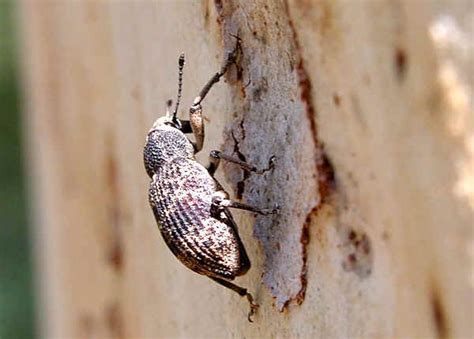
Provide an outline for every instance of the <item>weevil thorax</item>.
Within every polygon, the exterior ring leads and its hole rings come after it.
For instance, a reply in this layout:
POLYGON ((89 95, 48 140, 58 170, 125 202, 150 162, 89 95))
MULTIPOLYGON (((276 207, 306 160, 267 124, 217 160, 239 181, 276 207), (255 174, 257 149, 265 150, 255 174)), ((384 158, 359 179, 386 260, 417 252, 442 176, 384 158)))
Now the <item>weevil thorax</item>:
POLYGON ((168 115, 156 120, 148 134, 144 150, 144 161, 147 174, 151 177, 157 172, 162 165, 176 158, 185 158, 194 159, 194 146, 176 124, 172 120, 168 115))

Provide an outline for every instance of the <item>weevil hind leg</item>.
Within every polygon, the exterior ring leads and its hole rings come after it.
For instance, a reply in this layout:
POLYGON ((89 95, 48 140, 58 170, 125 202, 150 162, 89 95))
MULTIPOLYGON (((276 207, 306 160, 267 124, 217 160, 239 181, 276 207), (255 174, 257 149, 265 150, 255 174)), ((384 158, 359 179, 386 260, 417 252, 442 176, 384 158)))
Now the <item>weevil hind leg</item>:
POLYGON ((253 322, 252 317, 255 313, 259 307, 259 305, 255 303, 252 295, 248 292, 246 288, 241 287, 223 279, 214 277, 210 277, 210 279, 214 280, 214 281, 223 286, 232 290, 237 293, 242 297, 246 297, 248 302, 249 302, 250 309, 248 315, 248 320, 249 322, 253 322))

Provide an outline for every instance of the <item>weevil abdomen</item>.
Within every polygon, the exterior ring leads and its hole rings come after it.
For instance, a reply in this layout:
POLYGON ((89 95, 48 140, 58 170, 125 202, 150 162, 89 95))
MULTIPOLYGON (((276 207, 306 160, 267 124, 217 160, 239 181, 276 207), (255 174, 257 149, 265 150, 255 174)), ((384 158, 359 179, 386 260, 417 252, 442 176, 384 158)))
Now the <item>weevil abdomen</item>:
POLYGON ((243 274, 250 268, 250 262, 239 237, 230 213, 224 209, 218 219, 212 215, 212 197, 218 188, 217 184, 204 167, 192 159, 178 157, 162 164, 155 172, 152 178, 149 195, 151 205, 162 235, 170 250, 188 267, 198 273, 213 277, 218 277, 230 279, 243 274))

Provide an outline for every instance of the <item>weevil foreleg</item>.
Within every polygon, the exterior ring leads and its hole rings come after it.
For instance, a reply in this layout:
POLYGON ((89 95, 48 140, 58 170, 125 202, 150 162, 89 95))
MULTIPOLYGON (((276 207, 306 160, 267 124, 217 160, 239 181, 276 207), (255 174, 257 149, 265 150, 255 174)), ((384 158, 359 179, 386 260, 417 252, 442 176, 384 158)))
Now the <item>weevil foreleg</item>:
POLYGON ((195 149, 195 153, 199 152, 202 149, 204 140, 204 121, 202 115, 202 107, 200 103, 198 104, 194 104, 190 109, 190 120, 189 120, 191 128, 195 138, 195 144, 194 142, 195 149))
POLYGON ((206 84, 202 89, 199 94, 194 100, 189 112, 189 120, 192 131, 195 137, 195 150, 197 154, 202 148, 204 140, 204 122, 202 116, 202 108, 201 103, 204 99, 210 90, 216 83, 220 81, 221 77, 227 72, 231 64, 235 63, 240 46, 240 42, 237 42, 236 46, 232 52, 228 54, 226 61, 219 72, 215 73, 214 75, 206 84))
POLYGON ((245 170, 259 174, 262 174, 269 170, 271 170, 274 166, 275 158, 273 155, 270 159, 268 167, 263 169, 259 169, 243 161, 236 157, 222 153, 223 152, 216 150, 210 151, 209 160, 210 162, 207 169, 211 175, 215 175, 214 174, 218 167, 221 159, 225 161, 233 163, 239 166, 245 170))
POLYGON ((253 322, 252 318, 251 318, 255 313, 259 306, 258 304, 254 303, 253 298, 253 296, 248 292, 246 288, 243 288, 223 279, 213 277, 209 277, 213 280, 221 285, 230 289, 234 291, 243 297, 245 296, 249 302, 250 310, 248 314, 248 320, 249 322, 253 322))
POLYGON ((203 88, 200 93, 195 99, 192 107, 200 104, 214 84, 220 81, 220 78, 226 73, 229 68, 231 64, 235 63, 239 50, 241 49, 240 42, 237 42, 235 47, 233 51, 228 54, 225 62, 220 71, 214 74, 214 75, 206 84, 203 88))

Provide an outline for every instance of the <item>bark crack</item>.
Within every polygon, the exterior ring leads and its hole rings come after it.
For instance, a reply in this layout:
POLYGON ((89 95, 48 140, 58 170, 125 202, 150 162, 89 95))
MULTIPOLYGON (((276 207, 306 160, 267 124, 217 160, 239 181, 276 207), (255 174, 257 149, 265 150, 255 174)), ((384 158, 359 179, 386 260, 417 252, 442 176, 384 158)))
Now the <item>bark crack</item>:
MULTIPOLYGON (((241 161, 247 162, 245 155, 240 151, 240 142, 244 140, 245 138, 244 119, 242 118, 239 123, 239 127, 241 132, 241 137, 239 138, 236 137, 233 131, 231 132, 232 138, 234 142, 234 152, 241 161)), ((243 196, 243 194, 245 190, 245 181, 249 178, 250 174, 250 173, 246 171, 242 171, 242 179, 236 183, 236 198, 240 200, 243 196)))
POLYGON ((302 227, 302 233, 301 238, 303 266, 300 277, 301 281, 301 288, 295 298, 298 304, 301 304, 304 300, 307 284, 307 262, 308 258, 307 251, 307 247, 310 241, 310 235, 309 228, 312 218, 316 215, 323 204, 327 202, 331 187, 334 187, 334 171, 324 151, 323 146, 318 137, 318 131, 316 119, 316 112, 312 90, 312 84, 304 62, 303 53, 296 28, 291 17, 288 1, 285 1, 285 8, 289 26, 292 34, 297 60, 296 71, 300 93, 300 99, 304 104, 306 111, 306 115, 310 125, 311 135, 312 135, 315 149, 316 166, 318 175, 318 192, 320 199, 316 205, 312 208, 306 216, 305 221, 302 227))
POLYGON ((310 239, 310 226, 329 193, 333 176, 332 168, 324 153, 322 144, 318 138, 315 108, 311 82, 302 55, 302 49, 286 3, 281 3, 277 6, 279 11, 270 13, 269 7, 245 6, 239 1, 215 2, 224 46, 234 45, 236 31, 242 40, 242 47, 246 53, 239 58, 239 63, 252 80, 242 85, 242 76, 231 82, 241 86, 234 86, 233 103, 237 109, 224 147, 244 161, 257 165, 275 155, 276 163, 274 170, 266 176, 253 176, 245 172, 239 173, 229 168, 226 175, 235 190, 237 198, 258 206, 277 204, 281 206, 280 215, 273 217, 256 216, 253 228, 254 235, 262 244, 264 256, 262 280, 275 298, 276 307, 282 312, 292 301, 300 304, 304 301, 307 284, 307 249, 310 239), (279 18, 270 26, 267 18, 272 14, 279 18), (307 121, 302 131, 299 124, 307 121), (278 22, 289 23, 282 26, 278 22), (256 34, 264 38, 256 38, 256 34))

